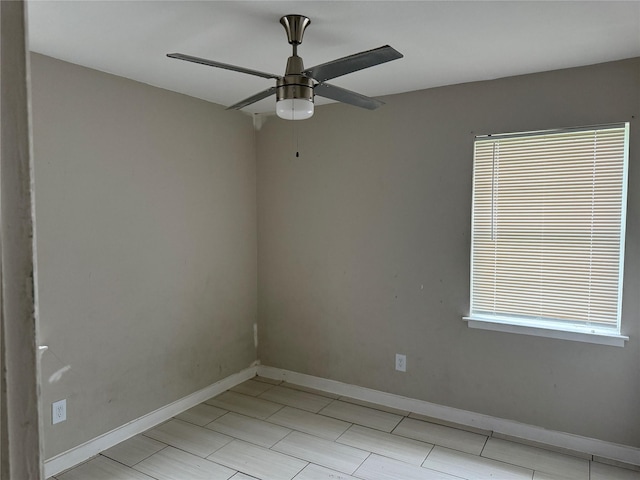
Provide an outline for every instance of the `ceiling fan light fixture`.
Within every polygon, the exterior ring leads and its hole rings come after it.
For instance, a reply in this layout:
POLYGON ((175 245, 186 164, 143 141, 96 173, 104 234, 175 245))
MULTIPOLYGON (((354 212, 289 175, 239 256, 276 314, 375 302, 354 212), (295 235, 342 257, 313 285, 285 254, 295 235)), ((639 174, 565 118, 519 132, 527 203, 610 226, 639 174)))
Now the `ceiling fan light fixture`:
POLYGON ((304 120, 310 118, 314 112, 314 85, 312 79, 303 76, 298 73, 290 73, 289 67, 296 71, 303 67, 301 59, 296 56, 292 56, 288 63, 288 74, 278 80, 276 94, 277 99, 276 106, 276 112, 279 117, 288 120, 304 120))
POLYGON ((314 110, 314 104, 312 99, 298 98, 294 98, 290 99, 284 99, 276 101, 276 112, 279 117, 288 120, 304 120, 313 116, 314 110))

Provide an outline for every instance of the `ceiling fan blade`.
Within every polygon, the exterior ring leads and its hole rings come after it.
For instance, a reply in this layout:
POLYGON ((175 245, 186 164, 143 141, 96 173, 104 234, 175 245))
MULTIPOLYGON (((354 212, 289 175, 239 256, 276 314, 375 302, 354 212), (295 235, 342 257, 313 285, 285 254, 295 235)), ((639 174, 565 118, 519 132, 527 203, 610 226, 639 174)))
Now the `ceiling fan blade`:
POLYGON ((179 53, 171 53, 166 55, 168 57, 191 62, 205 65, 244 73, 270 79, 279 79, 280 76, 273 74, 245 68, 201 58, 179 53))
POLYGON ((350 73, 367 68, 403 57, 403 55, 391 47, 387 45, 375 49, 355 54, 312 67, 302 72, 305 76, 310 77, 319 82, 322 82, 350 73))
POLYGON ((376 109, 384 104, 384 102, 363 95, 349 90, 324 83, 322 83, 315 86, 314 93, 317 95, 344 103, 371 110, 376 109))
POLYGON ((237 110, 263 99, 271 95, 276 93, 277 87, 274 86, 268 89, 258 93, 239 102, 235 104, 228 107, 227 110, 237 109, 237 110))

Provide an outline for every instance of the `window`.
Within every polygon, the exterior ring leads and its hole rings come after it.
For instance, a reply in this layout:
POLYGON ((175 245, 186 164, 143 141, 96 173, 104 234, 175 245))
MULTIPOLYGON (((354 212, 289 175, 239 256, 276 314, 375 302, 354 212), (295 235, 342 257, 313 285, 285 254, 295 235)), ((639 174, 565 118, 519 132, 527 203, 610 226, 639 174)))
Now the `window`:
POLYGON ((629 125, 620 124, 595 127, 475 137, 474 157, 471 280, 470 327, 517 331, 495 326, 502 325, 525 327, 521 332, 547 335, 549 330, 625 338, 620 335, 620 319, 624 248, 629 125))

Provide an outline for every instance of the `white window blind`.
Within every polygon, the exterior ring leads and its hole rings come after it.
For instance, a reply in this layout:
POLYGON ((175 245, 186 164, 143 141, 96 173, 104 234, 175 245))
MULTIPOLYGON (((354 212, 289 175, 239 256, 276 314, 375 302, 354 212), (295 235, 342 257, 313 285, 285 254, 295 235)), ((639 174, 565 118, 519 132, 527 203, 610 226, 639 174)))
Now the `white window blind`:
POLYGON ((550 325, 582 326, 619 332, 621 303, 628 152, 628 124, 591 128, 479 137, 475 140, 473 195, 471 298, 471 318, 544 327, 550 325))

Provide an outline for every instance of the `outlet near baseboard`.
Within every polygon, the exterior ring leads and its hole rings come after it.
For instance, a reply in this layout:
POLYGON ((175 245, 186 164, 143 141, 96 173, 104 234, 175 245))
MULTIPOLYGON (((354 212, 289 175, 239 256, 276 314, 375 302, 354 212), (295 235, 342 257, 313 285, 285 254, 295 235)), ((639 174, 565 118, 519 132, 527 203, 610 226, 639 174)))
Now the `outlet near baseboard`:
POLYGON ((52 403, 52 424, 56 424, 61 422, 66 421, 66 398, 57 402, 52 403))
POLYGON ((396 354, 395 359, 395 368, 397 371, 406 372, 406 355, 402 354, 396 354))

